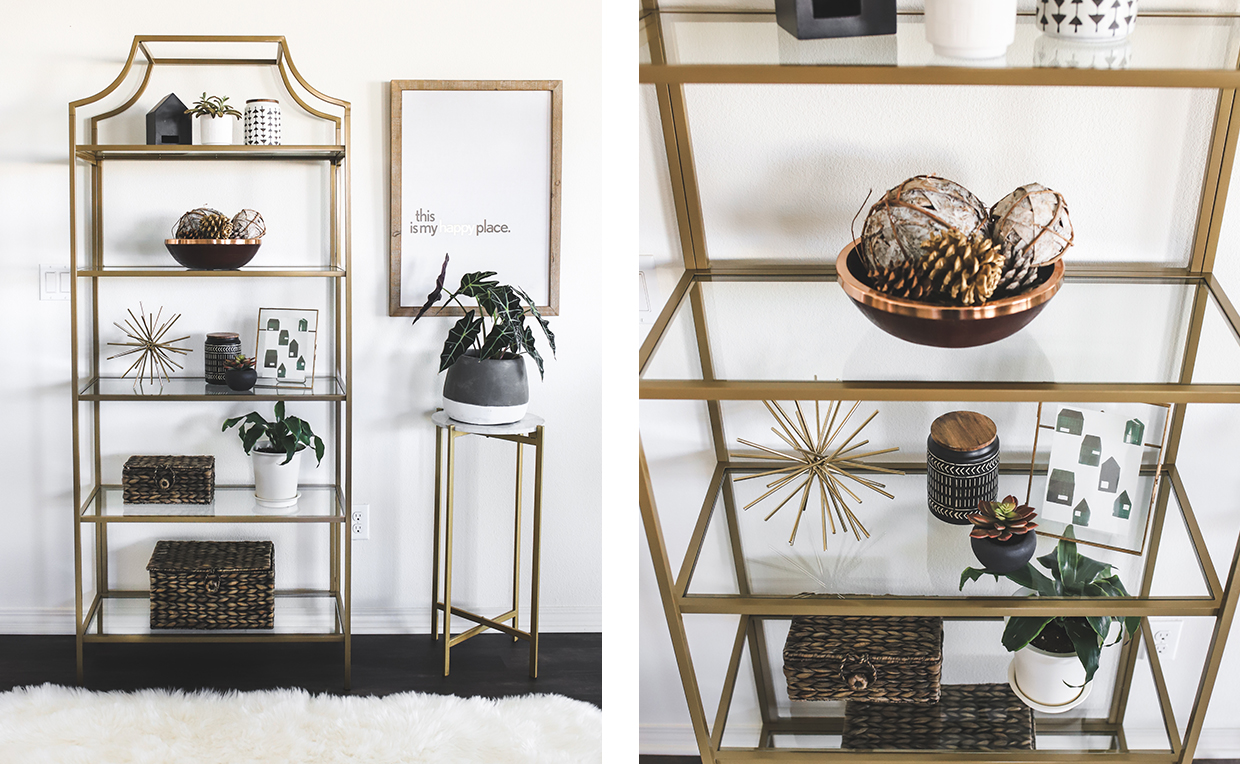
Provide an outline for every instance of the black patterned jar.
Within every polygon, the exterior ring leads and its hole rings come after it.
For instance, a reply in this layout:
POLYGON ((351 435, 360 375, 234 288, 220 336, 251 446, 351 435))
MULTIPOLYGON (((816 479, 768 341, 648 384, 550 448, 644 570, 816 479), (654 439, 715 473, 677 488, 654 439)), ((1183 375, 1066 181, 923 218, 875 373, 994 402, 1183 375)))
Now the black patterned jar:
POLYGON ((238 333, 225 332, 207 333, 204 345, 204 375, 207 384, 220 385, 226 385, 224 361, 232 359, 241 352, 241 344, 238 333))
POLYGON ((955 411, 942 415, 933 422, 927 442, 927 495, 929 509, 936 518, 952 524, 969 525, 967 516, 977 510, 980 501, 993 501, 997 498, 1000 445, 995 424, 991 419, 977 412, 955 411))
POLYGON ((278 100, 272 99, 251 99, 246 102, 244 113, 244 129, 245 145, 281 145, 281 110, 278 100))

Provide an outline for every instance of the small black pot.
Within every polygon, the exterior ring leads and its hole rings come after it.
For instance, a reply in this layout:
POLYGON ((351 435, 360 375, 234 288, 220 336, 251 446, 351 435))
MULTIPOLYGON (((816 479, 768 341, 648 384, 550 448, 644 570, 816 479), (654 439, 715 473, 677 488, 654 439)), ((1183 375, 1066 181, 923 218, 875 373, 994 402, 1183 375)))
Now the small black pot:
POLYGON ((255 369, 251 368, 242 368, 238 369, 227 369, 225 372, 225 381, 229 388, 235 391, 247 391, 253 388, 257 379, 257 373, 255 369))
POLYGON ((1013 572, 1021 568, 1032 559, 1036 549, 1036 531, 1029 531, 1024 534, 1013 536, 1006 541, 984 538, 970 538, 972 548, 976 558, 989 572, 1001 574, 1013 572))
POLYGON ((450 418, 462 422, 484 425, 495 425, 517 422, 525 416, 529 398, 529 390, 524 356, 507 359, 479 359, 477 351, 471 349, 448 368, 443 387, 444 409, 450 418))

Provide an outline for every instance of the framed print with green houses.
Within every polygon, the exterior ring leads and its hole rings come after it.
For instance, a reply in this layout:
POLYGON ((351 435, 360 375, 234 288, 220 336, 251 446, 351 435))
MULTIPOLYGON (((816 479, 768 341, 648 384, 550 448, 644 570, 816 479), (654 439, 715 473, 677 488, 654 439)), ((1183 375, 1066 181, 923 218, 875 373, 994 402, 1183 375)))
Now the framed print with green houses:
POLYGON ((1070 524, 1078 542, 1137 555, 1143 554, 1151 513, 1158 491, 1171 406, 1154 404, 1117 404, 1099 410, 1098 405, 1039 404, 1027 503, 1038 509, 1038 534, 1061 539, 1070 524))
POLYGON ((264 386, 291 385, 305 386, 313 383, 316 348, 318 311, 314 309, 284 308, 261 308, 259 312, 256 351, 257 384, 264 386))

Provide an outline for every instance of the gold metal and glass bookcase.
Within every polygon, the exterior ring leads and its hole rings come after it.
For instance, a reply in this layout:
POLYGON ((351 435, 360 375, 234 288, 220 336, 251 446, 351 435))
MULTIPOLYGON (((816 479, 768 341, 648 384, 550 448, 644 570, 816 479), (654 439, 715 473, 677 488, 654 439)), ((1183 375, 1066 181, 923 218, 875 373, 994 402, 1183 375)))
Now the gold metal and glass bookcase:
MULTIPOLYGON (((82 682, 85 643, 324 642, 343 646, 343 687, 349 688, 351 667, 351 539, 346 520, 351 502, 351 311, 350 262, 349 103, 318 92, 298 73, 283 36, 136 36, 121 74, 102 92, 69 104, 70 216, 74 513, 74 548, 77 679, 82 682), (132 162, 157 163, 162 175, 180 174, 190 180, 200 163, 300 163, 323 167, 325 248, 312 262, 292 265, 249 265, 237 270, 188 270, 177 265, 114 263, 104 239, 105 212, 115 204, 135 205, 142 201, 104 200, 104 166, 132 162), (172 376, 168 382, 136 385, 134 379, 101 375, 111 317, 100 314, 100 297, 116 282, 158 286, 170 280, 188 281, 203 294, 229 301, 228 287, 250 279, 318 279, 326 295, 329 320, 320 324, 319 370, 308 388, 259 387, 242 393, 207 384, 204 377, 172 376), (333 414, 328 439, 334 460, 331 483, 302 485, 298 512, 288 515, 261 514, 254 505, 252 485, 218 485, 209 513, 197 505, 124 505, 118 475, 107 474, 103 442, 109 404, 162 406, 187 401, 208 409, 226 403, 285 400, 327 402, 333 414), (149 592, 115 588, 109 583, 109 531, 115 524, 176 524, 183 532, 191 523, 267 524, 320 529, 329 546, 323 587, 277 590, 273 630, 203 631, 149 629, 149 592), (281 80, 289 100, 315 120, 324 120, 334 139, 315 145, 144 145, 99 143, 101 122, 121 116, 140 124, 144 115, 131 109, 146 91, 156 67, 174 70, 185 67, 265 67, 281 80), (112 110, 91 114, 91 106, 108 98, 120 99, 133 94, 112 110), (331 367, 322 370, 325 354, 331 367)), ((153 241, 150 247, 162 253, 162 241, 153 241)))
MULTIPOLYGON (((1030 16, 1019 16, 1017 41, 1003 66, 972 68, 931 59, 919 13, 899 15, 899 60, 846 41, 796 41, 778 28, 772 13, 660 12, 654 0, 645 0, 640 21, 640 81, 656 90, 685 270, 639 351, 642 402, 693 401, 708 416, 715 466, 681 565, 670 560, 660 516, 698 511, 685 506, 656 507, 648 431, 639 458, 640 511, 698 749, 704 761, 1063 761, 1188 762, 1197 748, 1240 593, 1240 551, 1219 578, 1189 501, 1180 455, 1186 408, 1209 404, 1240 404, 1240 379, 1213 371, 1205 360, 1240 359, 1240 317, 1213 272, 1240 124, 1240 15, 1142 14, 1132 41, 1132 68, 1101 69, 1040 67, 1031 55, 1037 33, 1030 16), (1164 296, 1183 308, 1171 325, 1164 372, 1134 376, 1071 353, 1069 338, 1079 329, 1045 313, 1032 328, 1061 341, 1041 344, 1047 362, 1018 377, 1003 376, 995 366, 964 369, 940 381, 925 381, 888 362, 886 375, 851 379, 843 363, 840 379, 814 379, 809 364, 771 356, 795 332, 801 356, 830 358, 841 352, 832 327, 860 319, 836 282, 833 251, 817 262, 711 260, 685 89, 706 84, 727 96, 728 87, 779 84, 818 87, 841 84, 1203 89, 1216 95, 1191 251, 1172 254, 1170 264, 1113 263, 1101 267, 1071 262, 1059 299, 1105 308, 1113 302, 1164 296), (1121 567, 1131 598, 1026 598, 998 588, 973 596, 958 593, 954 577, 898 582, 881 576, 882 559, 860 555, 854 566, 875 576, 841 574, 839 587, 807 597, 757 565, 765 550, 747 543, 733 477, 772 466, 730 457, 724 418, 740 401, 877 401, 880 407, 935 402, 1011 407, 1045 402, 1174 404, 1146 542, 1141 555, 1095 555, 1121 567), (1005 616, 1080 615, 1141 616, 1141 638, 1110 649, 1117 657, 1110 696, 1093 705, 1097 712, 1035 717, 1039 751, 883 751, 841 749, 842 713, 799 715, 779 708, 779 649, 767 635, 769 625, 799 615, 927 615, 954 621, 997 621, 1005 616), (1139 643, 1152 643, 1151 616, 1210 619, 1209 644, 1186 719, 1177 720, 1158 654, 1139 655, 1139 643), (709 716, 686 625, 704 613, 737 617, 736 630, 712 631, 720 655, 729 655, 713 716, 709 716), (1138 683, 1151 698, 1159 742, 1131 741, 1132 694, 1138 683), (776 290, 785 303, 744 312, 747 336, 772 338, 768 347, 740 341, 736 312, 717 309, 720 304, 755 306, 776 290), (743 684, 756 700, 743 735, 731 729, 734 697, 743 684), (1156 562, 1177 544, 1192 563, 1155 578, 1156 562), (818 331, 790 324, 811 312, 818 331)), ((924 493, 924 462, 899 463, 911 476, 893 479, 908 499, 904 522, 923 534, 943 532, 917 502, 924 493)), ((870 368, 910 347, 885 336, 867 354, 870 368)), ((1003 454, 1001 481, 1029 474, 1029 455, 1003 454)), ((975 564, 965 542, 955 551, 927 548, 925 557, 956 554, 953 571, 975 564)), ((1134 327, 1119 327, 1111 341, 1141 348, 1149 339, 1134 327)), ((990 352, 1009 353, 1001 342, 990 352)))

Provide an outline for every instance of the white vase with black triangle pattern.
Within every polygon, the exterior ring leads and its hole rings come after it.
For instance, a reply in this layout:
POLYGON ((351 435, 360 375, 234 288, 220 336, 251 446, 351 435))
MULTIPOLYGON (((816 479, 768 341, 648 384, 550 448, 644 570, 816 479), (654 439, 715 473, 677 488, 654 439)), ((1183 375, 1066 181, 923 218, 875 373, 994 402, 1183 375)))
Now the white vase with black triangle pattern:
POLYGON ((281 112, 278 100, 270 99, 251 99, 246 102, 244 114, 244 122, 245 144, 250 145, 281 145, 281 112))
POLYGON ((1107 43, 1123 39, 1134 30, 1137 14, 1137 0, 1036 0, 1035 22, 1040 30, 1049 36, 1085 42, 1107 43))

